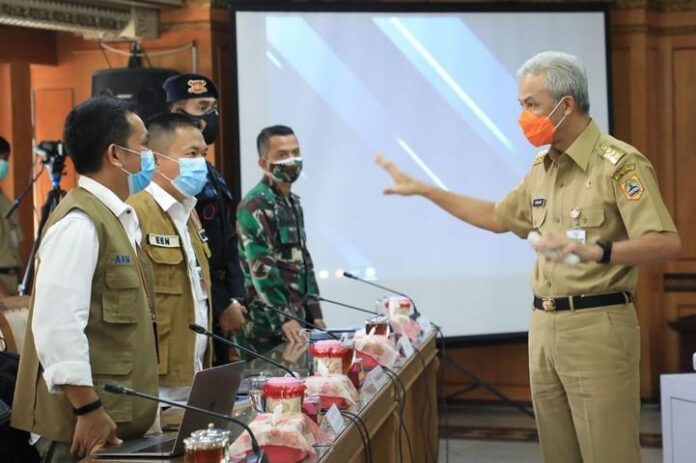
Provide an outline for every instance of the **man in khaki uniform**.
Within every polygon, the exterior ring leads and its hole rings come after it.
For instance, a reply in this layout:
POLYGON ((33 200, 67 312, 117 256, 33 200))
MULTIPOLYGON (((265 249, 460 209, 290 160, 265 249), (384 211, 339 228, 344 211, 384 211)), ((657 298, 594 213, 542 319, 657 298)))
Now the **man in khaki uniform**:
POLYGON ((156 415, 156 403, 103 391, 104 383, 118 383, 152 395, 158 394, 157 357, 153 323, 151 268, 139 251, 141 235, 136 215, 124 202, 127 197, 148 184, 154 170, 152 155, 146 147, 147 132, 141 119, 129 110, 125 102, 109 97, 97 97, 78 105, 67 115, 64 132, 66 147, 80 176, 77 187, 67 194, 48 219, 37 256, 35 281, 13 404, 12 427, 32 432, 32 439, 44 462, 68 462, 85 457, 106 445, 117 445, 124 439, 142 436, 153 423, 156 415))
POLYGON ((632 298, 637 283, 637 266, 677 258, 682 244, 659 192, 655 173, 649 161, 635 148, 601 132, 589 115, 589 102, 585 72, 578 59, 565 53, 543 52, 530 59, 520 68, 519 100, 523 108, 519 122, 528 140, 536 146, 551 145, 550 149, 538 153, 522 183, 497 204, 451 193, 425 184, 401 173, 395 165, 378 155, 377 160, 391 175, 396 183, 384 193, 424 196, 457 218, 476 226, 498 233, 510 231, 524 239, 533 230, 543 235, 536 247, 540 254, 531 277, 534 298, 529 337, 530 382, 544 460, 550 463, 597 462, 608 463, 640 461, 639 430, 639 329, 632 298), (577 266, 562 263, 571 252, 579 258, 577 266), (551 259, 541 254, 555 252, 551 259))
MULTIPOLYGON (((216 334, 228 339, 233 339, 235 333, 241 332, 247 310, 239 301, 245 301, 244 278, 241 270, 235 228, 235 201, 225 179, 219 169, 207 162, 208 176, 206 185, 196 196, 196 211, 206 232, 208 245, 211 251, 210 268, 212 285, 210 299, 212 303, 213 315, 212 325, 216 334)), ((217 87, 213 81, 204 75, 187 73, 170 77, 163 84, 167 101, 171 112, 189 115, 201 123, 203 136, 207 145, 213 145, 218 134, 219 120, 218 100, 220 96, 217 87)), ((214 349, 214 365, 220 365, 228 363, 239 357, 235 349, 216 339, 213 343, 214 349)))
POLYGON ((194 373, 211 365, 211 352, 208 338, 189 329, 190 322, 209 328, 211 319, 209 289, 211 284, 209 266, 210 253, 206 236, 195 211, 196 195, 207 182, 207 170, 205 158, 207 147, 196 119, 184 114, 163 113, 147 120, 148 144, 156 156, 158 168, 152 182, 144 191, 130 197, 127 201, 137 212, 143 235, 143 249, 153 262, 158 329, 160 396, 170 400, 187 400, 194 373))
MULTIPOLYGON (((12 201, 5 194, 0 183, 0 295, 5 295, 9 296, 18 294, 19 274, 21 265, 19 255, 19 243, 21 242, 22 236, 17 217, 16 211, 9 218, 5 218, 6 214, 12 206, 12 201)), ((0 137, 0 182, 6 178, 9 168, 10 145, 4 138, 0 137)))

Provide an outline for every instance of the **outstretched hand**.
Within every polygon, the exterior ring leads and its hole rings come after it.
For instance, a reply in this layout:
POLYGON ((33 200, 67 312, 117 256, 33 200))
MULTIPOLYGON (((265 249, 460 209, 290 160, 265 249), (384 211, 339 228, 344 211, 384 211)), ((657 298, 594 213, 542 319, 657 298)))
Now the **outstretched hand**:
POLYGON ((423 194, 427 187, 427 185, 405 174, 392 162, 379 153, 377 153, 374 159, 374 162, 385 170, 392 178, 394 182, 393 186, 385 188, 382 192, 386 195, 393 195, 393 194, 405 196, 423 194))

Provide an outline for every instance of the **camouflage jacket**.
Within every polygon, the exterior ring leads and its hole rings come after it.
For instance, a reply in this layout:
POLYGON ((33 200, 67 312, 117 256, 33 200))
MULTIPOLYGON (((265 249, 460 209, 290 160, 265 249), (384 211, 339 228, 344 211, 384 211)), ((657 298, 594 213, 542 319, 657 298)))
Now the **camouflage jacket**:
POLYGON ((244 327, 244 333, 248 340, 281 336, 281 325, 289 319, 277 313, 263 309, 259 301, 305 319, 314 320, 322 318, 321 307, 316 299, 306 298, 308 294, 319 295, 311 257, 307 248, 302 207, 298 196, 292 193, 286 198, 268 178, 264 177, 244 198, 238 207, 236 224, 239 241, 239 253, 244 279, 249 316, 244 327))

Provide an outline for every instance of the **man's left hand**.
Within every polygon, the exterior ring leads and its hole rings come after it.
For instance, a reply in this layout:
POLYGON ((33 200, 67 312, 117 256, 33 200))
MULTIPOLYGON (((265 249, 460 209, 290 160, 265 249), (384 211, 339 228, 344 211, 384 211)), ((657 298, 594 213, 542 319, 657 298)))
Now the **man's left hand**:
POLYGON ((233 300, 229 306, 220 314, 218 321, 223 336, 227 337, 236 332, 242 329, 247 311, 245 307, 235 300, 233 300))
POLYGON ((599 245, 593 244, 584 244, 576 240, 568 238, 565 234, 557 233, 547 233, 541 237, 536 246, 537 252, 544 253, 550 251, 554 251, 558 253, 553 261, 560 264, 567 255, 571 253, 575 254, 579 257, 581 262, 597 262, 602 258, 603 250, 599 245))
POLYGON ((327 326, 324 321, 323 319, 314 319, 313 322, 313 324, 320 328, 325 329, 327 328, 327 326))
POLYGON ((306 350, 309 344, 303 343, 286 343, 282 355, 283 360, 289 363, 295 363, 306 350))

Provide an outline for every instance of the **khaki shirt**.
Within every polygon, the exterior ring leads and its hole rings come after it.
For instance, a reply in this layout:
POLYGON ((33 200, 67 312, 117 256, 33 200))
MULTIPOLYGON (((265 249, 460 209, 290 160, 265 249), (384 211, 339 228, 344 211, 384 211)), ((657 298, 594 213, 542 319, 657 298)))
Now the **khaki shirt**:
POLYGON ((22 240, 22 235, 18 220, 17 210, 9 219, 5 219, 5 215, 14 204, 0 189, 0 268, 4 269, 11 268, 19 268, 21 264, 19 256, 19 244, 22 240))
MULTIPOLYGON (((496 217, 512 232, 525 239, 531 230, 537 230, 543 235, 550 232, 564 233, 573 228, 585 229, 587 245, 599 240, 618 241, 637 238, 649 232, 676 232, 676 228, 661 197, 653 167, 647 158, 630 145, 601 132, 593 120, 564 154, 552 150, 537 154, 532 168, 520 184, 496 205, 496 217), (570 215, 575 208, 575 214, 577 219, 570 215)), ((632 266, 608 265, 591 262, 568 266, 547 261, 544 257, 539 257, 531 277, 531 285, 535 296, 542 297, 593 294, 621 291, 634 292, 637 281, 637 268, 632 266)))

